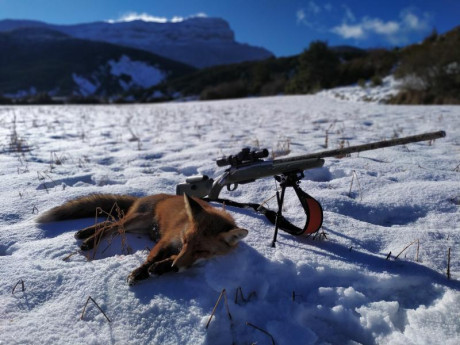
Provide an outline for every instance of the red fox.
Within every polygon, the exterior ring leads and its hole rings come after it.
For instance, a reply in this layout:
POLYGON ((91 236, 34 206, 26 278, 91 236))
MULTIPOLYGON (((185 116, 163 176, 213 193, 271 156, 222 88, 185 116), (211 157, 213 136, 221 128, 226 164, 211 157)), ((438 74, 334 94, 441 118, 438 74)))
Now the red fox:
POLYGON ((112 210, 115 203, 126 215, 115 221, 105 221, 78 231, 74 236, 78 239, 83 239, 81 250, 88 250, 94 247, 102 237, 117 233, 121 228, 126 232, 149 234, 152 239, 159 240, 150 252, 145 262, 139 267, 132 271, 127 280, 130 285, 147 278, 152 274, 158 275, 188 267, 198 260, 228 253, 248 234, 248 230, 237 227, 233 218, 227 212, 215 208, 205 201, 187 196, 181 196, 161 194, 137 198, 132 196, 107 194, 96 194, 69 201, 46 212, 38 218, 37 222, 41 223, 94 216, 97 208, 107 211, 112 210))

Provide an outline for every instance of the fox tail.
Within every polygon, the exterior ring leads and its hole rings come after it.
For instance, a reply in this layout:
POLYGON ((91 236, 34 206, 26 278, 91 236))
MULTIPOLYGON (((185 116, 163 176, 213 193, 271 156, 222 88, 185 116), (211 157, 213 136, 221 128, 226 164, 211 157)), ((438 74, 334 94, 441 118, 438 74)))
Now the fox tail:
POLYGON ((95 194, 93 195, 87 196, 68 201, 62 205, 53 208, 40 215, 36 221, 39 223, 44 223, 65 220, 93 217, 96 215, 96 210, 101 210, 105 213, 110 214, 117 217, 120 210, 125 213, 133 204, 138 198, 133 196, 109 194, 95 194))

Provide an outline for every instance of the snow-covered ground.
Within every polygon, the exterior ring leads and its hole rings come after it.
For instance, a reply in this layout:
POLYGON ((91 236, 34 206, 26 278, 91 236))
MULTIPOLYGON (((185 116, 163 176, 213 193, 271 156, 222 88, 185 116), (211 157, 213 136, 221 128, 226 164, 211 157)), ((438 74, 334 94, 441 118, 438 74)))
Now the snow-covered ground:
POLYGON ((363 87, 358 85, 347 86, 334 88, 321 91, 318 95, 331 97, 343 100, 358 102, 374 102, 383 103, 390 98, 398 93, 402 82, 401 80, 396 80, 392 74, 382 79, 382 85, 372 85, 371 81, 367 81, 363 87))
MULTIPOLYGON (((460 106, 394 106, 346 101, 317 95, 150 105, 0 107, 0 191, 0 344, 272 344, 272 338, 253 325, 269 333, 276 344, 460 344, 460 106), (276 248, 269 246, 274 228, 264 218, 249 211, 227 207, 239 225, 251 231, 234 253, 204 262, 184 272, 154 277, 133 287, 126 283, 126 276, 144 260, 153 243, 147 238, 127 237, 133 254, 124 254, 117 238, 91 261, 78 251, 78 241, 73 238, 74 231, 95 222, 91 219, 62 222, 39 226, 34 222, 38 214, 71 198, 97 192, 143 195, 163 192, 174 193, 176 184, 197 173, 215 176, 222 171, 213 161, 221 155, 235 153, 245 146, 264 147, 279 153, 289 147, 291 156, 325 150, 326 140, 329 149, 442 129, 447 132, 447 137, 431 143, 425 142, 367 152, 341 159, 327 159, 325 167, 307 172, 301 186, 322 203, 325 213, 323 229, 328 238, 302 239, 280 231, 276 248), (209 327, 204 328, 222 289, 227 292, 230 320, 223 302, 218 307, 209 327), (90 301, 82 318, 83 307, 90 295, 111 321, 90 301), (236 291, 242 291, 245 298, 235 302, 236 291), (447 279, 449 247, 451 280, 447 279)), ((275 182, 271 179, 263 179, 220 195, 240 201, 261 202, 275 194, 275 182)), ((300 204, 288 193, 284 212, 298 222, 302 221, 300 204)), ((276 208, 274 198, 268 204, 276 208)))

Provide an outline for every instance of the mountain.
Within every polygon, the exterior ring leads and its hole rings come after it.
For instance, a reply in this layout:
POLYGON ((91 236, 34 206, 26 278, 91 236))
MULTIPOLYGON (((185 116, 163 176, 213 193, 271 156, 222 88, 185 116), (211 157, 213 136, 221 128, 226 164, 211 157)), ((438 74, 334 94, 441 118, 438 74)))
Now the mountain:
POLYGON ((46 28, 66 34, 72 37, 88 40, 105 42, 143 50, 199 68, 247 61, 260 60, 274 56, 269 50, 236 42, 233 31, 225 20, 218 18, 196 17, 177 22, 158 23, 154 22, 147 22, 139 20, 127 22, 99 22, 71 25, 53 25, 37 21, 17 20, 6 20, 0 21, 0 31, 9 31, 21 28, 46 28))
MULTIPOLYGON (((133 89, 151 87, 168 78, 180 76, 194 71, 193 67, 141 50, 107 43, 84 40, 72 37, 59 31, 52 30, 46 25, 37 25, 33 27, 27 27, 27 22, 25 27, 0 33, 0 51, 7 52, 0 54, 0 93, 13 98, 17 98, 39 93, 46 93, 53 96, 67 96, 72 95, 113 97, 133 89)), ((6 27, 4 22, 2 28, 6 27)))

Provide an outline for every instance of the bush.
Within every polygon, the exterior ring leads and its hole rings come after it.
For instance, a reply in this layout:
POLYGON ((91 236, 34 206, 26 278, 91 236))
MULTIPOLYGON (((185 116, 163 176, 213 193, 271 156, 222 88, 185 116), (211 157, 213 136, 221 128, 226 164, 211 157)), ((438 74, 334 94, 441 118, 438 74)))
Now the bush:
POLYGON ((361 88, 365 88, 366 86, 366 80, 362 78, 360 78, 357 83, 361 88))
POLYGON ((11 99, 3 96, 1 94, 0 96, 0 104, 5 105, 11 104, 13 103, 11 99))
POLYGON ((222 83, 216 86, 209 87, 204 89, 201 94, 200 97, 201 100, 214 100, 218 99, 239 98, 248 96, 248 89, 246 84, 242 80, 232 82, 222 83))
POLYGON ((379 86, 383 85, 383 81, 381 77, 377 75, 376 75, 371 78, 371 84, 373 87, 378 86, 379 86))
POLYGON ((284 92, 286 85, 286 79, 283 77, 279 77, 263 85, 260 90, 260 95, 263 96, 278 95, 284 93, 284 92))
POLYGON ((448 102, 457 104, 460 99, 460 27, 442 36, 432 34, 421 44, 410 46, 402 51, 402 58, 400 64, 395 72, 395 77, 404 79, 404 86, 405 96, 401 95, 401 100, 413 102, 415 95, 423 103, 429 102, 436 103, 443 103, 448 102))
POLYGON ((378 49, 374 50, 371 50, 366 56, 358 58, 342 63, 339 68, 337 80, 339 85, 349 85, 357 82, 361 79, 369 80, 374 76, 385 76, 390 74, 398 60, 398 53, 395 51, 390 51, 383 49, 378 49))

